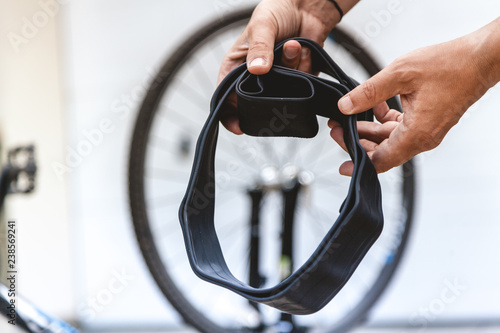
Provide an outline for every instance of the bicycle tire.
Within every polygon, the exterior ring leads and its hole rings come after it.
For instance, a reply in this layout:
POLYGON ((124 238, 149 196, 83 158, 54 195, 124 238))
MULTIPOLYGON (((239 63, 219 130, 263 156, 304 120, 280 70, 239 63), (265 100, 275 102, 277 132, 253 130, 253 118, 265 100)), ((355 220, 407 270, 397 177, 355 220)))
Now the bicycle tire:
MULTIPOLYGON (((140 108, 136 121, 131 143, 129 162, 129 196, 132 219, 139 246, 148 267, 152 275, 161 291, 186 322, 202 332, 210 333, 229 332, 262 332, 257 328, 234 327, 224 327, 209 318, 185 297, 172 278, 167 265, 163 262, 150 220, 148 213, 146 196, 145 169, 147 147, 150 140, 151 131, 162 97, 166 94, 171 83, 179 70, 187 60, 193 54, 216 33, 223 30, 236 23, 247 21, 250 17, 253 9, 245 9, 232 13, 204 26, 193 34, 166 60, 149 89, 140 108)), ((368 312, 387 286, 403 254, 411 226, 413 212, 414 190, 414 167, 411 161, 402 166, 402 209, 403 213, 398 243, 390 262, 383 266, 376 280, 361 302, 351 311, 334 325, 328 328, 323 332, 344 332, 364 321, 368 312)), ((338 44, 351 53, 352 57, 361 64, 364 69, 370 76, 378 72, 380 68, 369 54, 342 30, 336 29, 329 35, 338 44)), ((393 99, 389 104, 394 108, 399 108, 397 100, 393 99)))

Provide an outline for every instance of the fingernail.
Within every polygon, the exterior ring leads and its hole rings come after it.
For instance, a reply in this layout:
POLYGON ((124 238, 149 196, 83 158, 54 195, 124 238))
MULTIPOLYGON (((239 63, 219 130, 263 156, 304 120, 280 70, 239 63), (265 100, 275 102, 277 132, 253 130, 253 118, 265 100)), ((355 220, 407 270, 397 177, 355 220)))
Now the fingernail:
POLYGON ((298 54, 300 49, 292 47, 288 47, 284 49, 284 54, 286 58, 291 59, 295 58, 298 54))
POLYGON ((252 60, 249 65, 249 67, 251 67, 264 66, 266 63, 264 59, 262 58, 255 58, 257 59, 252 60))
POLYGON ((341 112, 348 114, 352 113, 354 107, 351 99, 349 95, 346 95, 339 100, 338 105, 339 108, 341 112))

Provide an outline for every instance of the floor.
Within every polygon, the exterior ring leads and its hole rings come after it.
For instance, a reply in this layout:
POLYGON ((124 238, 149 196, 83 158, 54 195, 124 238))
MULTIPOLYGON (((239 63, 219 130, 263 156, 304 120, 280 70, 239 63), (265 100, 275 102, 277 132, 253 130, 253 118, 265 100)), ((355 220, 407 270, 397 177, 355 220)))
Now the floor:
MULTIPOLYGON (((353 333, 418 333, 482 333, 500 333, 500 327, 470 327, 468 328, 429 328, 425 329, 419 328, 418 329, 412 328, 361 328, 351 332, 353 333)), ((197 333, 193 330, 182 330, 180 331, 173 331, 167 333, 197 333)))
MULTIPOLYGON (((351 332, 353 333, 418 333, 484 333, 500 333, 500 326, 496 326, 494 327, 469 327, 465 328, 449 327, 423 328, 359 328, 351 332)), ((157 333, 195 333, 198 331, 187 329, 183 329, 181 330, 177 330, 161 332, 154 332, 157 333)), ((106 333, 122 333, 120 332, 112 332, 106 331, 106 333)), ((129 333, 144 333, 142 332, 126 332, 129 333)), ((91 332, 94 333, 99 333, 97 332, 91 332)), ((86 333, 82 331, 81 333, 86 333)))

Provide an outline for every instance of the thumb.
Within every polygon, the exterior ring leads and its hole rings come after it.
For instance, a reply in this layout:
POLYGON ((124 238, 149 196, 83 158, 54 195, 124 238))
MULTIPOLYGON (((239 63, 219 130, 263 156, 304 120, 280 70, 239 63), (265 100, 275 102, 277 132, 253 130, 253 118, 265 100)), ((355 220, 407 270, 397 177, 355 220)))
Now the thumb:
POLYGON ((392 66, 388 66, 377 74, 354 89, 339 100, 338 105, 340 111, 345 114, 355 114, 366 111, 376 106, 394 96, 400 93, 400 88, 401 86, 395 71, 394 71, 392 66))
POLYGON ((278 31, 277 27, 272 19, 265 17, 259 17, 250 25, 249 23, 248 38, 248 44, 247 65, 248 69, 252 74, 259 75, 267 73, 270 69, 272 65, 274 56, 274 45, 278 31))

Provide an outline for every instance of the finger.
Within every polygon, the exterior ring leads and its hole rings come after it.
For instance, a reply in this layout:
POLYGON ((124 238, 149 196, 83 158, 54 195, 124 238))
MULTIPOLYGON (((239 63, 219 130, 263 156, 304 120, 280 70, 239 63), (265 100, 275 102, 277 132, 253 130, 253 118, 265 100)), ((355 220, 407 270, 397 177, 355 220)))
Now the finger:
POLYGON ((293 69, 297 69, 301 60, 301 52, 302 48, 300 43, 295 40, 290 40, 285 43, 283 47, 283 53, 281 61, 281 64, 286 67, 293 69))
POLYGON ((372 161, 378 173, 382 173, 387 171, 393 168, 401 165, 411 159, 416 153, 412 154, 408 151, 396 148, 386 142, 379 145, 377 150, 375 150, 372 157, 372 161))
MULTIPOLYGON (((329 33, 322 30, 324 29, 317 29, 316 25, 311 25, 302 25, 299 34, 300 37, 304 37, 312 40, 321 46, 323 46, 326 39, 329 33)), ((303 48, 301 56, 301 60, 299 65, 298 70, 316 75, 320 72, 313 72, 312 67, 311 53, 309 49, 303 48)))
POLYGON ((378 173, 385 172, 406 162, 422 150, 419 147, 419 140, 412 135, 408 133, 408 129, 403 122, 398 126, 397 126, 388 139, 381 142, 371 156, 372 161, 378 173))
POLYGON ((222 80, 235 68, 244 62, 245 62, 248 50, 248 46, 247 37, 245 34, 242 34, 227 53, 224 58, 221 65, 218 78, 217 85, 219 85, 222 80))
POLYGON ((237 116, 235 115, 228 115, 227 116, 223 116, 220 120, 224 127, 229 131, 235 134, 239 135, 243 134, 243 133, 239 125, 239 120, 237 116))
POLYGON ((308 73, 312 73, 312 67, 311 52, 309 48, 304 47, 302 50, 300 57, 300 63, 298 67, 298 70, 308 73))
POLYGON ((273 17, 269 17, 269 15, 254 15, 251 20, 248 26, 248 54, 246 58, 248 69, 252 74, 259 75, 267 73, 270 69, 272 65, 274 56, 273 53, 274 45, 278 31, 277 25, 273 17))
POLYGON ((395 148, 386 142, 379 145, 377 150, 375 150, 372 157, 372 161, 378 173, 382 173, 387 171, 404 163, 413 157, 413 155, 409 155, 407 151, 397 149, 399 150, 396 154, 395 148))
MULTIPOLYGON (((339 173, 342 175, 351 177, 353 173, 354 167, 354 163, 351 161, 345 161, 339 168, 339 173)), ((373 151, 369 151, 371 152, 367 152, 368 157, 371 158, 373 151)))
POLYGON ((394 109, 390 109, 387 103, 383 102, 373 107, 373 112, 376 118, 379 122, 384 123, 388 121, 401 121, 402 117, 402 113, 399 111, 394 109))
POLYGON ((359 141, 361 145, 365 150, 367 153, 370 152, 374 151, 378 146, 378 143, 375 142, 367 139, 360 139, 359 141))
POLYGON ((244 133, 240 130, 239 122, 239 118, 237 117, 236 94, 232 93, 226 100, 223 106, 222 112, 220 117, 220 121, 226 129, 233 133, 239 135, 244 133))
POLYGON ((330 129, 334 127, 335 126, 341 126, 340 123, 332 119, 329 119, 327 123, 327 124, 330 129))
POLYGON ((300 28, 299 35, 300 37, 304 37, 314 41, 315 42, 321 46, 323 46, 325 41, 328 36, 329 31, 326 31, 322 29, 318 29, 316 25, 314 24, 303 24, 300 28))
POLYGON ((358 121, 357 126, 358 133, 360 138, 367 139, 374 142, 378 144, 387 139, 390 135, 396 128, 400 123, 396 121, 389 121, 382 124, 375 123, 366 121, 358 121))
POLYGON ((356 114, 370 109, 398 94, 402 91, 400 79, 394 66, 390 65, 354 89, 339 100, 338 104, 339 110, 345 114, 356 114))
POLYGON ((343 129, 340 125, 340 124, 336 123, 339 125, 335 125, 331 128, 330 135, 334 140, 343 150, 347 152, 347 148, 344 140, 343 129))
MULTIPOLYGON (((379 144, 369 142, 369 140, 365 139, 359 140, 367 152, 368 157, 370 158, 378 174, 379 173, 383 173, 406 162, 418 153, 420 152, 414 142, 414 140, 409 139, 403 134, 406 130, 405 129, 401 130, 402 125, 400 124, 389 137, 388 139, 384 140, 379 144)), ((351 160, 342 164, 339 169, 339 173, 346 176, 352 176, 353 168, 353 164, 351 160)))
POLYGON ((354 165, 352 161, 347 161, 343 163, 342 163, 340 167, 339 168, 339 172, 341 175, 348 176, 352 176, 354 165))

